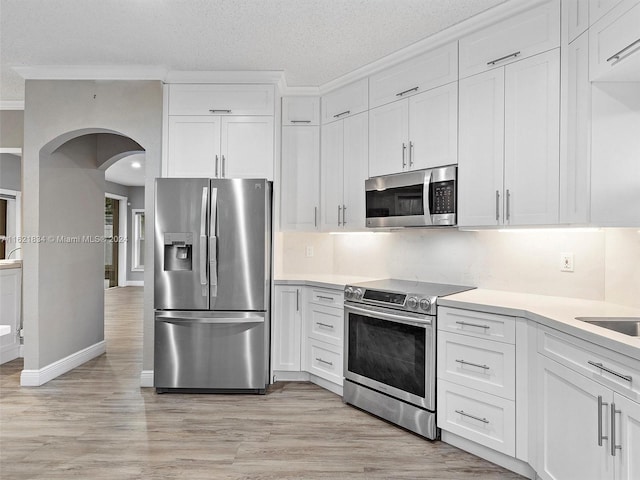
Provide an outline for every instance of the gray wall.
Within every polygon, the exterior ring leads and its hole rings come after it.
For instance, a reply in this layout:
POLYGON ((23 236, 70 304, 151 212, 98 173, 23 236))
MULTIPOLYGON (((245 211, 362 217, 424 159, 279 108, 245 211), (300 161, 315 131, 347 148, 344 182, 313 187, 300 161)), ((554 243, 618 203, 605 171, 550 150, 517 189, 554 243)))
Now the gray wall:
MULTIPOLYGON (((153 238, 153 209, 154 179, 160 175, 163 97, 161 81, 88 81, 26 80, 26 100, 24 118, 23 174, 23 235, 39 236, 49 225, 42 209, 47 201, 55 202, 58 194, 68 184, 63 180, 76 169, 53 168, 45 171, 42 164, 63 143, 82 134, 97 133, 117 133, 131 138, 146 150, 146 238, 153 238), (56 189, 46 189, 47 196, 43 196, 42 189, 52 181, 56 189)), ((35 242, 23 244, 23 257, 25 352, 24 370, 36 370, 94 343, 97 337, 94 333, 102 324, 103 312, 98 312, 96 300, 92 308, 98 318, 86 318, 82 313, 71 311, 69 319, 63 320, 50 314, 59 303, 80 304, 84 302, 72 289, 76 278, 91 282, 104 276, 72 258, 58 268, 64 268, 64 279, 68 284, 59 286, 60 297, 54 299, 46 292, 58 274, 46 268, 54 254, 49 246, 35 242), (67 340, 69 324, 78 329, 78 334, 67 340), (82 326, 87 323, 94 324, 91 328, 82 326)), ((96 188, 92 191, 100 205, 100 213, 91 209, 86 213, 82 203, 68 206, 72 210, 65 212, 87 228, 92 228, 97 219, 101 229, 104 197, 104 180, 85 175, 83 182, 96 183, 96 188)), ((144 324, 143 369, 153 369, 153 291, 147 288, 144 294, 144 324)), ((153 267, 148 265, 144 272, 145 284, 153 285, 153 267)), ((149 241, 145 248, 145 258, 153 258, 153 244, 149 241)), ((82 170, 85 166, 79 163, 78 168, 82 170)))
POLYGON ((0 188, 18 191, 21 191, 21 158, 16 155, 4 153, 0 153, 0 188))
POLYGON ((23 144, 23 139, 24 111, 20 110, 0 110, 0 147, 5 148, 22 148, 23 144))

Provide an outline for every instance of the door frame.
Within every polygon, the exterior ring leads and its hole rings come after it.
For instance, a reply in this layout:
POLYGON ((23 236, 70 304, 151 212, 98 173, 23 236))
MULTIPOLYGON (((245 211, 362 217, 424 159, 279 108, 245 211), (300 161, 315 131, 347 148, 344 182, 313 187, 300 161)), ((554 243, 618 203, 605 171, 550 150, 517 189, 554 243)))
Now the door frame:
POLYGON ((124 242, 118 242, 118 275, 117 286, 122 287, 127 286, 127 254, 127 244, 129 240, 127 233, 127 221, 128 197, 110 193, 105 193, 105 198, 110 198, 119 200, 119 237, 127 240, 124 242))

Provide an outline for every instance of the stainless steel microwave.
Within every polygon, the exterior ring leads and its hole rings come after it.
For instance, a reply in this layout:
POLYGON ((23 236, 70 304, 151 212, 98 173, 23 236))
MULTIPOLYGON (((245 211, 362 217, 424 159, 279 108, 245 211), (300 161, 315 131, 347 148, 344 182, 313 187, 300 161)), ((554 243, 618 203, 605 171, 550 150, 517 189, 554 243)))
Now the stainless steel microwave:
POLYGON ((413 227, 436 226, 454 226, 457 222, 457 165, 450 165, 441 167, 370 178, 365 181, 366 199, 366 227, 413 227))

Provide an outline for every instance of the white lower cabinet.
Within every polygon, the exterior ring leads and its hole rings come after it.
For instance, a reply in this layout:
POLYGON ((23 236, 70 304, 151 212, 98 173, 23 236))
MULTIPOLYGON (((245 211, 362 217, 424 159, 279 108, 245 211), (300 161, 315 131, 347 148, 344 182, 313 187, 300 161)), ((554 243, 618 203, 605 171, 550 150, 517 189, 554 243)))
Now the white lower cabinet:
POLYGON ((300 343, 302 324, 301 295, 303 286, 276 285, 274 291, 275 299, 273 317, 271 354, 273 371, 291 371, 296 372, 301 370, 301 341, 300 343))

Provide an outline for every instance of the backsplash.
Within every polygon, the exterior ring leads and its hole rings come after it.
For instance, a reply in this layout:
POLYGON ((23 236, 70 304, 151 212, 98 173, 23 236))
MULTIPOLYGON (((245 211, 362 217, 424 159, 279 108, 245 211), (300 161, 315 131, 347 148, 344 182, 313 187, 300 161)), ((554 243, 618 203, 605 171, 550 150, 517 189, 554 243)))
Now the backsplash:
POLYGON ((327 273, 410 279, 445 283, 466 284, 484 288, 609 301, 634 306, 640 306, 640 234, 637 229, 603 229, 599 230, 565 229, 461 231, 453 230, 406 229, 387 233, 359 233, 337 235, 314 233, 280 233, 276 239, 276 273, 327 273), (560 272, 560 256, 562 252, 574 253, 574 272, 560 272), (313 246, 314 257, 304 257, 307 246, 313 246))

